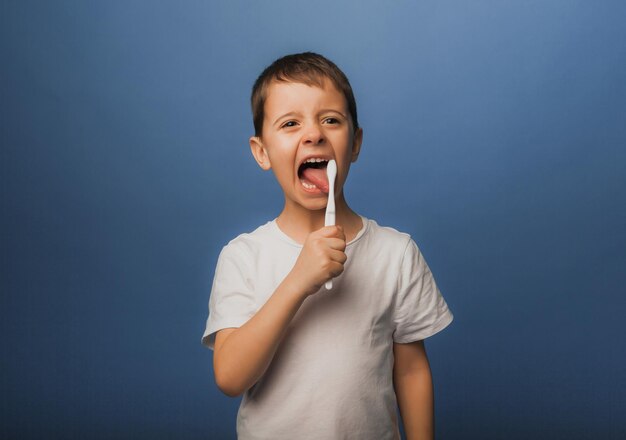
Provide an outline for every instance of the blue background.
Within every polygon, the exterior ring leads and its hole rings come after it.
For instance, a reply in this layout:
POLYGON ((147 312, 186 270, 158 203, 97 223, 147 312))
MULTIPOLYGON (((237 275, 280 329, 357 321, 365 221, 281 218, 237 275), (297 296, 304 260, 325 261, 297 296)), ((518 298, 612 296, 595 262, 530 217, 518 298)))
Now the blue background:
POLYGON ((2 394, 1 438, 233 438, 238 400, 221 395, 212 379, 212 353, 200 345, 215 262, 222 246, 235 236, 277 216, 283 197, 272 175, 261 170, 250 156, 247 140, 253 129, 248 103, 251 84, 266 65, 281 55, 310 49, 335 60, 352 81, 365 134, 361 158, 353 166, 345 193, 354 210, 383 224, 411 233, 424 253, 455 316, 453 325, 427 342, 436 390, 437 431, 441 439, 617 439, 626 436, 626 348, 623 323, 626 311, 626 2, 617 1, 484 1, 220 2, 126 1, 61 1, 52 2, 4 1, 0 10, 2 249, 1 300, 2 394))

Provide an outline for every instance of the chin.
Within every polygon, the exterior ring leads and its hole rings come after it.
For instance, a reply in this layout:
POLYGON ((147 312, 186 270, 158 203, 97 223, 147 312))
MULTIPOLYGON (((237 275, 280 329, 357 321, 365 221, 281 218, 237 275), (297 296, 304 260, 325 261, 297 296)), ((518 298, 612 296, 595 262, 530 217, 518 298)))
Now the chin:
POLYGON ((321 199, 319 200, 313 200, 303 201, 299 204, 305 208, 310 211, 316 211, 325 210, 327 205, 327 203, 325 199, 321 199))

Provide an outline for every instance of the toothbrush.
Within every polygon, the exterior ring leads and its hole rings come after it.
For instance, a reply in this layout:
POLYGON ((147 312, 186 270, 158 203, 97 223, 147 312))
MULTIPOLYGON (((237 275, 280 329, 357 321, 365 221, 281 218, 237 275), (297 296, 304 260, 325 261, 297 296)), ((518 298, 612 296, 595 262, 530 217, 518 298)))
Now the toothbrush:
MULTIPOLYGON (((335 209, 334 188, 335 180, 337 172, 337 166, 335 160, 329 160, 327 167, 327 172, 329 189, 328 196, 328 200, 325 215, 325 226, 331 226, 335 225, 335 209)), ((333 285, 332 279, 325 283, 326 290, 331 290, 333 285)))

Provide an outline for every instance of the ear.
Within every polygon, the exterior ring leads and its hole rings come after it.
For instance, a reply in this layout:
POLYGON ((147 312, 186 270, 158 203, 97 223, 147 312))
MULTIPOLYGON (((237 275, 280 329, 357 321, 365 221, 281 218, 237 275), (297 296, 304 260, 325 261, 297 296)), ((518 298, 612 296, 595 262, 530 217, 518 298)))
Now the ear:
POLYGON ((251 151, 256 161, 262 169, 266 171, 270 169, 271 165, 269 157, 266 150, 260 137, 254 136, 249 139, 251 151))
POLYGON ((354 136, 352 150, 352 155, 351 162, 356 162, 358 158, 360 151, 362 143, 363 137, 363 132, 362 128, 359 128, 355 131, 354 136))

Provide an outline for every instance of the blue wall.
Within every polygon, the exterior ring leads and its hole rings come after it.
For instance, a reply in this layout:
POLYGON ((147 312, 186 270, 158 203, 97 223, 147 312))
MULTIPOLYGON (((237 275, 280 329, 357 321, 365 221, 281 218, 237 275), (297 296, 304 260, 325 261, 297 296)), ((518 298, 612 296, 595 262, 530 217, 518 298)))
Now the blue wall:
POLYGON ((354 86, 365 136, 361 158, 353 167, 345 192, 355 211, 413 235, 422 249, 456 318, 453 325, 427 342, 436 388, 437 431, 442 439, 606 439, 626 436, 626 348, 623 323, 626 309, 626 2, 618 1, 528 1, 178 2, 124 1, 3 2, 0 12, 2 229, 1 233, 2 438, 233 438, 238 400, 221 395, 212 381, 212 353, 200 345, 214 267, 219 250, 231 238, 275 217, 283 204, 277 183, 254 163, 246 142, 253 129, 247 101, 253 80, 268 63, 286 53, 309 50, 323 53, 344 69, 354 86))

